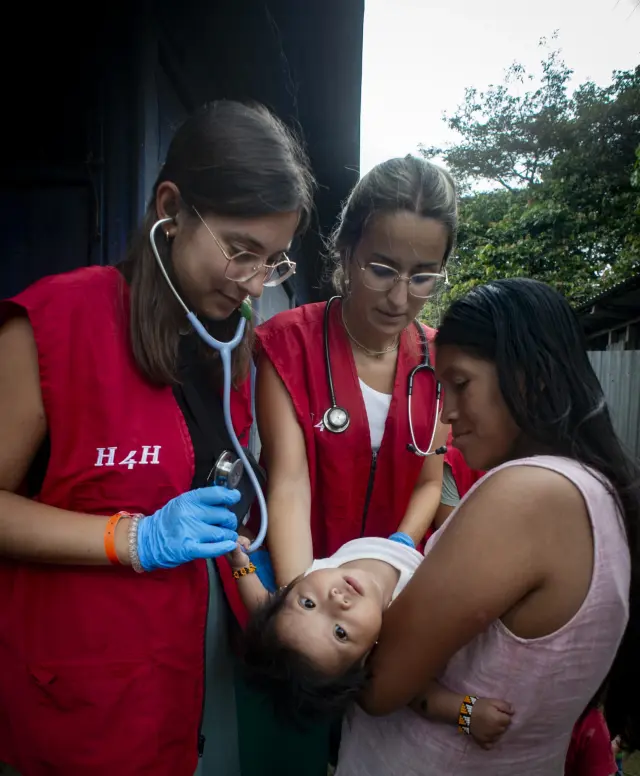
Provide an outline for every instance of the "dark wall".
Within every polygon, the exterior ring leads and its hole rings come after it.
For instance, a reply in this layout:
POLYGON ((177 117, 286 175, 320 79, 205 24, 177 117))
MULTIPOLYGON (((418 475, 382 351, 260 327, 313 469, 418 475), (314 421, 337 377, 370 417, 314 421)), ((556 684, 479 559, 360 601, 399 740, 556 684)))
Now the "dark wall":
POLYGON ((87 18, 69 19, 76 14, 63 14, 43 4, 36 9, 24 4, 13 6, 11 15, 12 45, 1 47, 0 60, 3 72, 7 75, 3 98, 4 150, 0 167, 0 256, 0 297, 14 293, 41 276, 89 264, 107 262, 110 241, 120 231, 118 249, 125 245, 133 213, 129 194, 136 147, 131 141, 133 124, 130 77, 132 43, 130 27, 120 24, 121 15, 107 16, 94 26, 87 18))
POLYGON ((15 11, 11 23, 17 40, 0 54, 5 74, 5 152, 0 173, 0 297, 11 295, 42 275, 92 263, 112 263, 123 257, 129 236, 141 214, 174 128, 196 105, 220 97, 260 100, 303 133, 319 183, 316 224, 303 243, 297 287, 299 302, 320 297, 320 235, 329 231, 343 199, 358 176, 363 0, 232 0, 207 6, 191 0, 176 3, 163 0, 111 5, 100 9, 101 16, 67 19, 59 12, 38 11, 36 29, 31 11, 15 11), (21 66, 15 59, 17 50, 22 51, 21 66))

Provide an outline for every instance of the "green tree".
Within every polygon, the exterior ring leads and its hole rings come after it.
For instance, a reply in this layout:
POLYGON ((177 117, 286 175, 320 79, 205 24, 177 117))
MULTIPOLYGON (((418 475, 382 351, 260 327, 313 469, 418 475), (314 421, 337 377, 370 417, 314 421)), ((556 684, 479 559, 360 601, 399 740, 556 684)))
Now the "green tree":
POLYGON ((507 70, 504 83, 481 92, 468 88, 463 104, 444 121, 459 134, 461 141, 447 148, 421 148, 426 158, 441 157, 462 186, 458 248, 450 269, 451 285, 445 297, 425 312, 432 323, 445 302, 462 294, 475 285, 497 277, 530 276, 551 283, 576 304, 640 269, 640 191, 632 183, 640 178, 638 142, 640 135, 640 66, 629 72, 614 72, 612 82, 604 88, 587 81, 570 96, 568 89, 571 71, 553 50, 542 62, 542 78, 535 89, 535 78, 517 63, 507 70))
MULTIPOLYGON (((521 64, 513 63, 506 71, 503 84, 491 86, 484 93, 472 87, 465 90, 464 101, 453 114, 444 114, 443 121, 460 136, 459 142, 447 148, 421 146, 421 151, 426 157, 443 156, 450 170, 464 191, 474 184, 490 181, 510 190, 539 183, 543 170, 549 165, 559 149, 566 144, 565 132, 571 109, 567 91, 572 72, 560 58, 559 52, 551 51, 542 63, 542 77, 538 88, 523 90, 535 82, 535 75, 527 72, 521 64)), ((540 46, 547 46, 546 40, 542 40, 540 46)))

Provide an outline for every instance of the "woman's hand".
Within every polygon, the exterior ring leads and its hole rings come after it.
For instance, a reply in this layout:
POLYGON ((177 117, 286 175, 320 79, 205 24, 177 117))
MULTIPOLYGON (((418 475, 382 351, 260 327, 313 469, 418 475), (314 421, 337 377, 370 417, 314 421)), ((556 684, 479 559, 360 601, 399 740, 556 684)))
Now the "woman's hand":
POLYGON ((162 568, 172 568, 195 559, 214 558, 235 551, 238 538, 236 530, 237 518, 226 507, 239 502, 240 492, 222 487, 212 486, 187 492, 170 501, 154 514, 141 520, 138 527, 138 553, 141 565, 147 571, 162 568))

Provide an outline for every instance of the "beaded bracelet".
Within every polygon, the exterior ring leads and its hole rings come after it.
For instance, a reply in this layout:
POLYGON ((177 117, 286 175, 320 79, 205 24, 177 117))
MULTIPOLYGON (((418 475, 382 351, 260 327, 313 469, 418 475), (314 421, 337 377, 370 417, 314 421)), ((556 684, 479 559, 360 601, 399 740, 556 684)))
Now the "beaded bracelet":
POLYGON ((468 735, 470 735, 470 725, 473 708, 478 699, 476 696, 466 695, 464 698, 460 708, 458 720, 458 732, 468 735))
POLYGON ((241 578, 256 571, 255 565, 250 561, 248 566, 243 567, 239 569, 233 569, 233 576, 236 580, 241 578))
POLYGON ((132 568, 138 573, 144 573, 144 569, 141 564, 138 553, 137 540, 139 523, 143 516, 142 514, 131 515, 128 537, 128 544, 129 556, 132 568))

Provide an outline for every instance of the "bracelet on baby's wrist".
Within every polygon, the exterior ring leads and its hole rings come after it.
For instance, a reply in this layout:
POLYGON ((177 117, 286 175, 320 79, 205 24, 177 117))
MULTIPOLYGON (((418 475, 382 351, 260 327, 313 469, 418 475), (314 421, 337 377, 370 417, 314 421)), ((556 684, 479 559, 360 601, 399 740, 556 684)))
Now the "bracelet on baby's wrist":
POLYGON ((470 735, 470 726, 473 709, 478 699, 476 696, 466 695, 464 698, 460 707, 458 721, 458 732, 463 734, 470 735))
POLYGON ((247 575, 255 572, 256 568, 254 564, 250 561, 248 565, 240 568, 233 569, 233 577, 237 580, 247 575))

